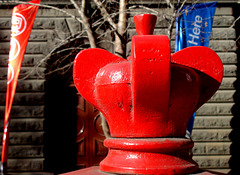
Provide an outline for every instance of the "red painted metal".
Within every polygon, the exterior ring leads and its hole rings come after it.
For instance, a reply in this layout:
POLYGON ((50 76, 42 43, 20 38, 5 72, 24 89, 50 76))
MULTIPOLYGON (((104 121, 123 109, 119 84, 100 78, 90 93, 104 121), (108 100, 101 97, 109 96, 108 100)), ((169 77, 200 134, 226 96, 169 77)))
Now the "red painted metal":
POLYGON ((213 95, 220 85, 223 75, 223 66, 221 61, 215 52, 208 48, 199 46, 184 49, 172 55, 170 53, 170 48, 168 36, 151 35, 154 27, 145 25, 149 25, 157 19, 152 15, 142 15, 135 17, 136 25, 139 35, 132 37, 131 56, 126 60, 116 56, 102 49, 89 49, 81 51, 77 56, 74 63, 74 70, 73 74, 75 84, 81 95, 103 113, 107 120, 109 125, 112 138, 105 140, 104 144, 109 150, 108 156, 100 163, 100 170, 104 172, 126 174, 186 174, 198 171, 198 165, 193 161, 189 151, 193 146, 193 142, 189 139, 184 138, 186 132, 187 124, 193 113, 213 95))
POLYGON ((138 15, 134 16, 135 28, 136 26, 137 35, 152 35, 154 30, 157 18, 156 16, 149 14, 140 14, 142 15, 138 15))
MULTIPOLYGON (((107 173, 100 171, 100 170, 98 166, 94 166, 92 167, 91 167, 75 171, 67 173, 61 174, 64 175, 117 175, 112 173, 107 173)), ((226 174, 216 172, 201 170, 197 171, 199 172, 194 173, 194 175, 224 175, 226 174)))

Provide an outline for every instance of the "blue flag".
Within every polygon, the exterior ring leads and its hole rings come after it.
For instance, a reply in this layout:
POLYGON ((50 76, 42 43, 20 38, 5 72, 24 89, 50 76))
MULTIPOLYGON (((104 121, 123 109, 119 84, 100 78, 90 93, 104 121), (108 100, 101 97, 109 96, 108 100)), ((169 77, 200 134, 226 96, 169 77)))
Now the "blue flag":
POLYGON ((194 4, 189 6, 185 6, 180 10, 179 14, 181 14, 176 20, 176 37, 175 48, 175 52, 187 47, 194 46, 204 46, 208 47, 212 29, 212 25, 216 7, 217 2, 213 2, 209 3, 204 3, 194 4))
MULTIPOLYGON (((179 11, 180 16, 177 17, 176 22, 176 33, 175 48, 175 52, 176 52, 184 48, 192 46, 204 46, 208 47, 211 35, 212 29, 213 20, 216 8, 216 6, 217 2, 212 2, 210 3, 202 3, 185 6, 179 11)), ((191 135, 192 131, 195 117, 195 113, 194 113, 188 124, 187 130, 188 130, 191 135)))

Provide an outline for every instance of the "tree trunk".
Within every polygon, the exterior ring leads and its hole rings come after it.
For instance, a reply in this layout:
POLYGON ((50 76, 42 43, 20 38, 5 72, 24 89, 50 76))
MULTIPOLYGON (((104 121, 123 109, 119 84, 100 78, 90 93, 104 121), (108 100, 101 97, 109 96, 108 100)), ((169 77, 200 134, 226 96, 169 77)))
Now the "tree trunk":
POLYGON ((126 41, 125 37, 127 25, 127 12, 126 14, 127 8, 127 0, 120 0, 119 3, 119 15, 117 27, 117 31, 115 33, 115 54, 121 57, 125 58, 126 56, 126 41))

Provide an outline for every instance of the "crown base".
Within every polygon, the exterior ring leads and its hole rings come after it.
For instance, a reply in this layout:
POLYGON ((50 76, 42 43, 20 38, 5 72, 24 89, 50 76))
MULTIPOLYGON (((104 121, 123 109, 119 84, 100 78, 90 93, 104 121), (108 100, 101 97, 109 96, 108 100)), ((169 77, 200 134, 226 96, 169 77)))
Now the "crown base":
POLYGON ((181 138, 148 138, 136 139, 113 138, 104 140, 104 145, 109 148, 109 152, 107 156, 100 164, 100 170, 105 172, 123 174, 186 174, 196 172, 198 169, 198 165, 192 159, 192 155, 189 153, 193 146, 193 142, 189 139, 181 138))

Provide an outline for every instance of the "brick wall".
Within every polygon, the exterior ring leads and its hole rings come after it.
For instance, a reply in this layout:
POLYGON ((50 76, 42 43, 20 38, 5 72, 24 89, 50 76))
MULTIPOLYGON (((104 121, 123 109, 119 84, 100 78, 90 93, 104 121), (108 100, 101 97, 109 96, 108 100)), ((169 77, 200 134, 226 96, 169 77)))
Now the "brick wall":
POLYGON ((220 8, 216 10, 216 15, 214 19, 212 38, 209 47, 217 52, 223 63, 224 67, 224 78, 219 90, 216 93, 210 100, 197 111, 192 138, 195 142, 195 145, 193 149, 194 156, 194 160, 198 163, 201 168, 210 169, 222 172, 228 172, 229 170, 230 148, 231 142, 229 138, 229 135, 231 131, 230 121, 232 117, 231 109, 234 103, 233 99, 233 95, 235 92, 233 84, 236 79, 237 62, 236 45, 234 39, 236 38, 235 33, 235 29, 229 27, 233 23, 234 19, 232 11, 232 8, 220 8))

